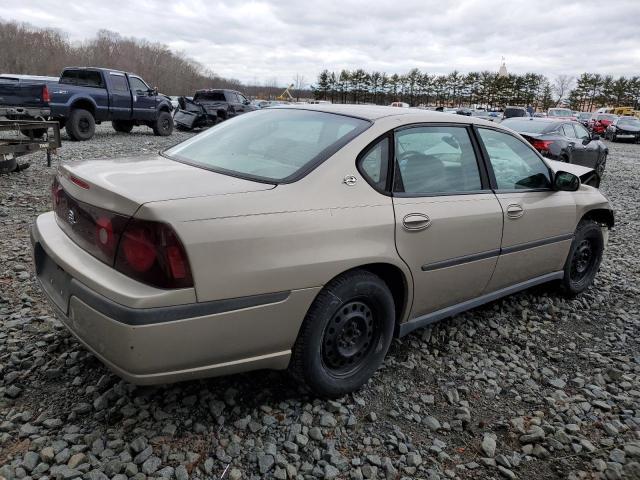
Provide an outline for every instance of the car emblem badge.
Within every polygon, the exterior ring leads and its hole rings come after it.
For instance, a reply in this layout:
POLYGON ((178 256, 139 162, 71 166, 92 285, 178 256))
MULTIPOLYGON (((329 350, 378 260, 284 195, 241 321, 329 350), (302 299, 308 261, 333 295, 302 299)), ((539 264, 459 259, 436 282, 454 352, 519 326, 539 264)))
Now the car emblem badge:
POLYGON ((67 219, 69 224, 74 225, 78 222, 77 221, 74 211, 70 209, 68 212, 67 219))
POLYGON ((356 184, 357 180, 357 178, 353 175, 348 175, 344 177, 343 182, 345 184, 348 186, 353 186, 356 184))

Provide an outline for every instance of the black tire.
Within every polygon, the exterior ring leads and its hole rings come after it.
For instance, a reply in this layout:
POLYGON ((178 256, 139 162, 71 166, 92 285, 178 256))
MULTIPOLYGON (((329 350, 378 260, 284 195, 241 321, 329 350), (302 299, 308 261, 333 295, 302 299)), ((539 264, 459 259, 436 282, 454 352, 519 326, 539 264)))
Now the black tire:
POLYGON ((155 136, 168 136, 172 134, 174 126, 173 118, 169 111, 160 111, 156 120, 152 128, 155 136))
POLYGON ((611 134, 611 141, 615 143, 616 141, 617 143, 617 135, 615 132, 611 134))
POLYGON ((329 282, 318 295, 311 306, 304 320, 294 347, 289 370, 296 379, 305 385, 314 393, 322 397, 335 398, 356 390, 369 380, 382 363, 391 342, 395 325, 395 310, 393 297, 387 285, 377 276, 365 270, 356 270, 344 274, 329 282))
POLYGON ((125 133, 129 133, 132 131, 133 127, 134 126, 132 121, 122 120, 113 120, 112 125, 115 131, 118 132, 125 133))
POLYGON ((599 160, 595 166, 595 170, 599 178, 602 179, 604 175, 606 167, 607 157, 607 153, 605 152, 599 160))
POLYGON ((72 110, 70 115, 66 122, 65 129, 71 140, 78 141, 83 141, 91 139, 95 132, 95 120, 91 112, 81 108, 77 108, 72 110))
POLYGON ((562 291, 569 296, 574 296, 580 294, 591 285, 599 269, 604 249, 604 240, 601 225, 592 220, 583 220, 578 224, 573 240, 564 268, 564 277, 561 282, 562 291))

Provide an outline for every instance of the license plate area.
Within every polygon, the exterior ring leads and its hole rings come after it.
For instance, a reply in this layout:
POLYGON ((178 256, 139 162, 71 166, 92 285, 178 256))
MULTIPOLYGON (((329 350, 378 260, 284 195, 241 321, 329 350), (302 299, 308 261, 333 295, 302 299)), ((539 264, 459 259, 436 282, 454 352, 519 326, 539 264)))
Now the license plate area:
POLYGON ((67 314, 70 294, 71 276, 56 264, 47 254, 40 244, 37 243, 34 250, 34 256, 36 268, 36 273, 42 287, 56 306, 65 314, 67 314))

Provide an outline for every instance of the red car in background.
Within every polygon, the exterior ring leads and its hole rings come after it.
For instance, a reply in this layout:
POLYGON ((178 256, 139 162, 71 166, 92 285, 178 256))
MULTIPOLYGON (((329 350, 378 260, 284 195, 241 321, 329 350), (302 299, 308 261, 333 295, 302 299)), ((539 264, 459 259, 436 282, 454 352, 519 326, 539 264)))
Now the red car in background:
POLYGON ((608 126, 610 126, 618 117, 612 114, 604 114, 600 113, 593 116, 589 123, 589 127, 593 133, 600 134, 604 134, 608 126))

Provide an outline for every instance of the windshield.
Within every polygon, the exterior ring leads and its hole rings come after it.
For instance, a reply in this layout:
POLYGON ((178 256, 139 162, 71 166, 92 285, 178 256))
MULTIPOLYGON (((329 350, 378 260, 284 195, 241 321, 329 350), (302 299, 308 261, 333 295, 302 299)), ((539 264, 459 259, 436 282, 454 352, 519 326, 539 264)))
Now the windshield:
POLYGON ((517 132, 522 133, 524 132, 529 133, 541 133, 546 130, 549 126, 549 122, 543 121, 534 121, 525 119, 515 118, 510 119, 505 119, 501 124, 517 132))
POLYGON ((572 115, 572 111, 568 109, 549 109, 548 114, 549 116, 560 117, 571 117, 572 115))
POLYGON ((581 113, 577 116, 581 119, 590 119, 592 116, 592 114, 590 113, 581 113))
POLYGON ((613 121, 617 118, 615 115, 607 114, 601 114, 597 116, 597 120, 604 120, 613 121))
POLYGON ((639 119, 631 118, 625 118, 623 119, 619 119, 617 123, 618 126, 633 126, 640 127, 640 121, 639 119))
POLYGON ((315 111, 279 108, 254 111, 221 123, 203 133, 165 151, 166 156, 186 163, 224 173, 251 179, 273 182, 286 181, 323 161, 370 125, 368 121, 347 116, 315 111))

